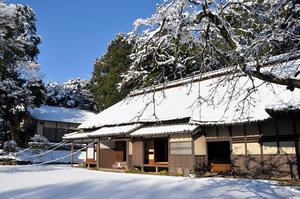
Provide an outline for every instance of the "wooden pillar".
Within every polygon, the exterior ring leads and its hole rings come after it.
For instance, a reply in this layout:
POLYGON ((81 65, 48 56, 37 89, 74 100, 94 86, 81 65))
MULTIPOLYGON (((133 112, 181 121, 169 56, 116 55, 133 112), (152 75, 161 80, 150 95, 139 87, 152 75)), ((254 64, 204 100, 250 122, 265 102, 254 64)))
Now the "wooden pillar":
POLYGON ((279 137, 278 122, 276 118, 274 119, 275 123, 275 130, 276 136, 277 150, 277 154, 280 154, 279 141, 279 137))
POLYGON ((192 160, 193 170, 192 170, 194 174, 196 165, 195 149, 195 140, 194 136, 190 136, 192 137, 192 142, 191 140, 192 144, 191 142, 192 146, 192 160))
POLYGON ((97 147, 96 152, 96 158, 97 168, 99 171, 100 167, 100 139, 97 140, 96 149, 97 147))
POLYGON ((261 123, 257 123, 257 127, 259 132, 260 139, 259 137, 260 151, 260 157, 261 161, 260 163, 261 169, 261 173, 263 173, 264 163, 263 148, 263 139, 262 141, 263 136, 262 129, 262 125, 261 123))
POLYGON ((231 125, 227 127, 229 132, 229 136, 232 137, 232 125, 231 125))
POLYGON ((71 145, 71 167, 73 167, 73 159, 74 145, 72 140, 71 145))
POLYGON ((233 165, 235 164, 232 151, 232 146, 233 148, 232 141, 233 133, 232 132, 233 126, 231 125, 227 127, 229 132, 230 140, 230 156, 231 170, 233 169, 233 165))
POLYGON ((127 167, 129 168, 130 167, 129 162, 129 141, 127 138, 126 143, 126 157, 127 167))
POLYGON ((296 119, 294 114, 293 116, 293 131, 295 144, 296 158, 297 165, 298 179, 300 179, 300 158, 299 143, 297 134, 296 119))
POLYGON ((249 154, 248 153, 247 146, 247 137, 246 124, 243 124, 243 129, 244 139, 245 151, 245 155, 249 154))

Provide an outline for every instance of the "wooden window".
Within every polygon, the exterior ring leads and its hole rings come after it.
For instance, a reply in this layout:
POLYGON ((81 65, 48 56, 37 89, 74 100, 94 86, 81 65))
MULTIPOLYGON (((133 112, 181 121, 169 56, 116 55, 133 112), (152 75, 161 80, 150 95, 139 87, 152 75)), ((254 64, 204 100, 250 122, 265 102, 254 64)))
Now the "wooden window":
POLYGON ((192 142, 173 142, 175 143, 170 143, 171 153, 173 155, 191 155, 192 153, 192 142))
POLYGON ((58 122, 57 123, 57 128, 62 129, 68 129, 68 123, 58 122))

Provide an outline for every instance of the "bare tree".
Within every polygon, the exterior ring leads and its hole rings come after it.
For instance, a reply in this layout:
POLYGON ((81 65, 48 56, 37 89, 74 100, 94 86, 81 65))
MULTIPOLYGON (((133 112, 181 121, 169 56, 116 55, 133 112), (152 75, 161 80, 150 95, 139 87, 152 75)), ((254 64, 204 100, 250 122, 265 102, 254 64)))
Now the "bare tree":
POLYGON ((228 0, 224 1, 204 0, 165 0, 164 3, 157 7, 156 12, 149 18, 136 20, 134 24, 134 30, 130 33, 130 37, 135 43, 135 48, 132 57, 134 61, 131 68, 128 73, 124 74, 125 77, 124 82, 129 81, 133 78, 144 77, 152 71, 141 67, 137 67, 151 56, 155 63, 150 66, 153 68, 165 68, 167 63, 171 67, 184 68, 189 61, 197 66, 199 73, 212 70, 218 68, 226 68, 234 66, 233 69, 250 78, 255 77, 267 82, 284 85, 291 91, 295 88, 300 88, 299 69, 299 63, 289 61, 298 57, 300 46, 300 0, 283 0, 273 1, 251 0, 228 0), (199 51, 191 56, 182 56, 182 50, 179 46, 183 45, 192 47, 197 44, 199 51), (268 69, 262 69, 264 65, 277 63, 278 62, 285 62, 286 64, 276 68, 272 67, 268 67, 268 69), (281 56, 277 56, 275 60, 271 57, 282 54, 281 56))

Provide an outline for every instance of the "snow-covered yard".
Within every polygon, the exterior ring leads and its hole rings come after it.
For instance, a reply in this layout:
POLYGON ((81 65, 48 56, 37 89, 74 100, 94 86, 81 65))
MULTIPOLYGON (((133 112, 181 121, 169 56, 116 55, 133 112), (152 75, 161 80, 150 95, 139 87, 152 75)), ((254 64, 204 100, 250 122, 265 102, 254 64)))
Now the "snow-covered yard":
MULTIPOLYGON (((1 153, 2 152, 0 149, 0 159, 13 159, 19 161, 29 161, 35 164, 36 163, 52 162, 59 163, 70 163, 71 161, 71 155, 70 157, 71 152, 68 150, 39 150, 34 150, 30 149, 30 150, 25 151, 16 155, 12 153, 13 154, 9 154, 1 153)), ((85 157, 85 153, 84 151, 73 154, 73 162, 76 163, 81 163, 84 161, 85 157)))
POLYGON ((150 199, 159 198, 300 198, 300 189, 283 186, 278 186, 275 182, 259 180, 233 179, 213 178, 202 178, 196 179, 192 178, 129 174, 125 174, 95 171, 91 170, 77 168, 73 168, 63 165, 53 165, 49 166, 32 167, 30 166, 6 166, 0 167, 0 198, 96 198, 152 198, 150 199))

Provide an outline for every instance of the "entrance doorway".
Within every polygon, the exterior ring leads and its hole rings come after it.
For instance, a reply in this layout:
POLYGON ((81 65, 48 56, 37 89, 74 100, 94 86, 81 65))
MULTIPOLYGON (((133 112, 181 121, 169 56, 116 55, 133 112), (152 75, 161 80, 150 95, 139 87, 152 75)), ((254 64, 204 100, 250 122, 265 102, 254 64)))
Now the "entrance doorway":
POLYGON ((149 165, 158 164, 164 164, 168 163, 168 139, 148 139, 150 140, 145 140, 144 145, 145 149, 144 151, 145 153, 144 158, 145 156, 144 163, 147 164, 151 164, 149 165))
POLYGON ((154 143, 154 152, 155 162, 159 163, 160 162, 164 162, 164 163, 168 162, 168 140, 155 140, 154 143))
POLYGON ((216 142, 209 142, 207 143, 208 157, 208 165, 210 166, 210 170, 213 172, 226 172, 230 171, 231 158, 230 157, 230 142, 228 141, 220 141, 216 142))

